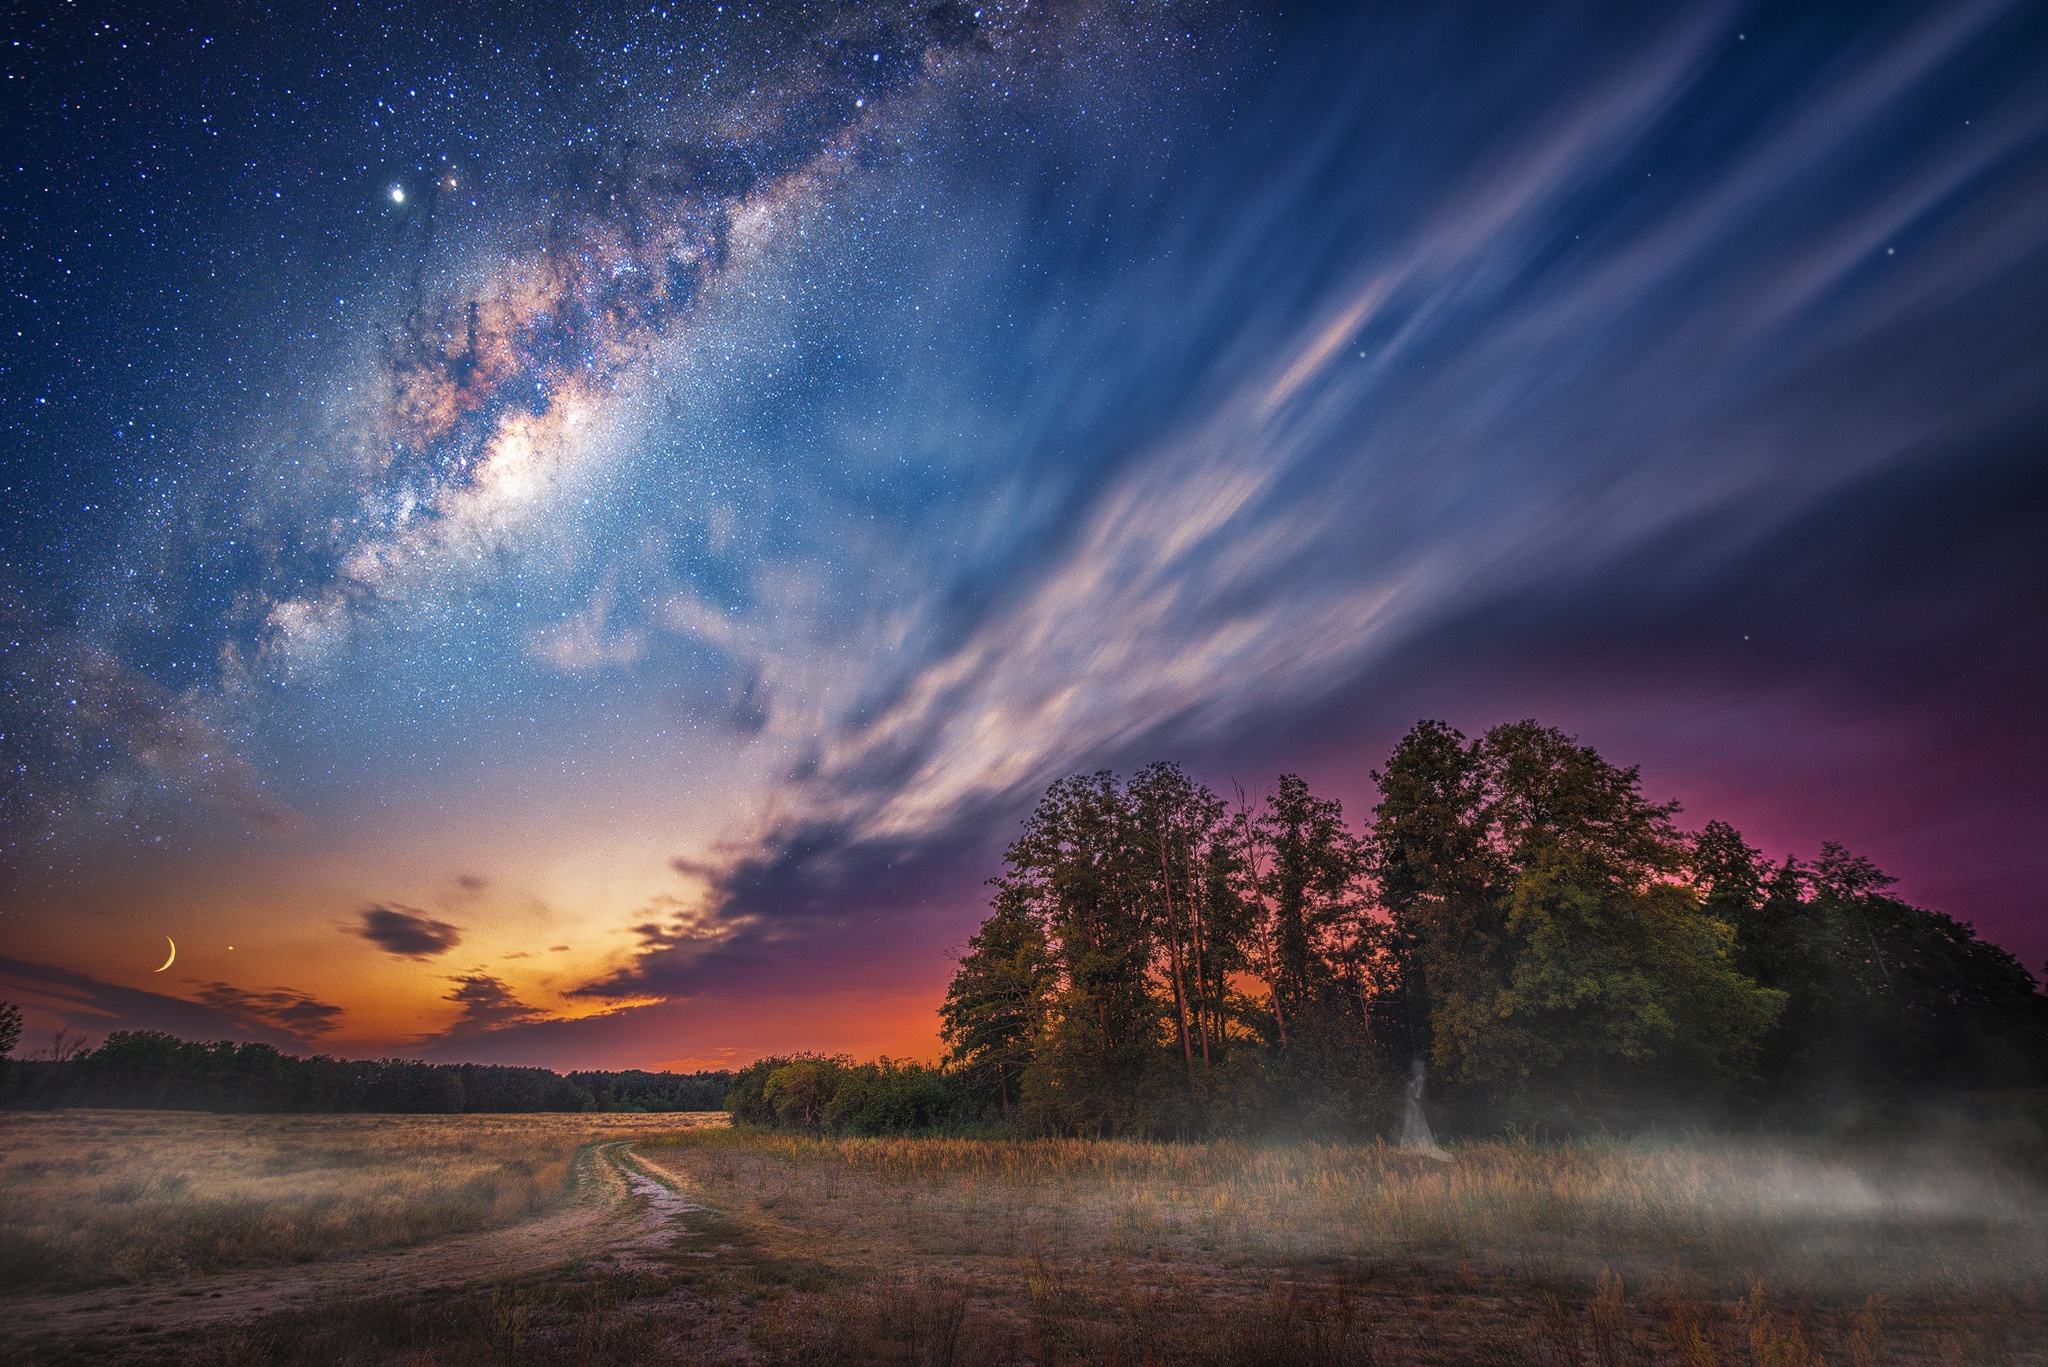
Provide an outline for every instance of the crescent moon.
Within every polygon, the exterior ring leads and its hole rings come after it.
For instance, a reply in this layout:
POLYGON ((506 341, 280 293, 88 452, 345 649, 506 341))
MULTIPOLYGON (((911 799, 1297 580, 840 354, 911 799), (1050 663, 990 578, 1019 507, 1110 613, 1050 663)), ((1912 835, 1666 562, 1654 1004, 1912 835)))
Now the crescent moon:
POLYGON ((162 972, 169 968, 175 959, 176 949, 174 940, 167 936, 167 941, 170 946, 170 953, 163 965, 153 972, 162 972))

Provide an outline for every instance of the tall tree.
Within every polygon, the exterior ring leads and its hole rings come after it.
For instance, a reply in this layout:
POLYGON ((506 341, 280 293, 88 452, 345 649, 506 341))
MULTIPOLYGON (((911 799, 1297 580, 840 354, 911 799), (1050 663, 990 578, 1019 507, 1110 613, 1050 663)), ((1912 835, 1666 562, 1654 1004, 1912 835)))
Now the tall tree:
POLYGON ((10 1088, 12 1079, 11 1053, 19 1040, 22 1027, 22 1018, 19 1006, 10 1002, 0 1001, 0 1096, 4 1096, 10 1088))
POLYGON ((1053 987, 1053 971, 1043 930, 1024 897, 1012 889, 999 889, 991 913, 967 946, 940 1010, 942 1036, 950 1047, 952 1060, 964 1068, 972 1081, 992 1086, 1002 1115, 1009 1116, 1020 1076, 1033 1057, 1046 1025, 1053 987))
POLYGON ((1426 982, 1431 1057, 1449 1077, 1503 1117, 1568 1128, 1596 1122, 1640 1098, 1668 1099, 1707 1080, 1729 1085, 1741 1077, 1783 1001, 1739 972, 1732 960, 1733 929, 1707 913, 1685 875, 1693 849, 1670 821, 1677 805, 1645 800, 1635 768, 1618 768, 1556 729, 1522 722, 1498 726, 1471 744, 1445 725, 1424 723, 1403 740, 1382 779, 1371 860, 1409 961, 1408 985, 1426 982))
POLYGON ((1065 1131, 1114 1133, 1143 1126, 1148 1076, 1156 1062, 1165 1012, 1151 991, 1150 972, 1154 951, 1145 893, 1150 854, 1136 838, 1134 811, 1114 775, 1104 772, 1059 780, 1050 787, 1008 851, 997 888, 1038 920, 1057 971, 1057 988, 1040 1049, 1023 1079, 1022 1097, 1039 1125, 1065 1131))
POLYGON ((1256 827, 1269 858, 1266 885, 1272 907, 1275 985, 1293 1015, 1304 1015, 1338 990, 1335 958, 1356 940, 1363 930, 1364 908, 1359 881, 1364 866, 1358 840, 1344 824, 1340 802, 1314 797, 1299 775, 1282 775, 1256 827))
POLYGON ((1506 875, 1487 836, 1485 777, 1477 748, 1444 722, 1421 721, 1397 743, 1384 769, 1370 774, 1381 793, 1366 851, 1367 865, 1389 923, 1397 969, 1398 1013, 1410 1058, 1424 1058, 1433 1050, 1431 958, 1441 959, 1442 990, 1455 990, 1468 966, 1484 974, 1497 971, 1499 965, 1483 961, 1498 954, 1498 917, 1495 910, 1506 875))
POLYGON ((1810 865, 1792 857, 1774 867, 1724 823, 1709 823, 1696 839, 1695 878, 1735 929, 1735 961, 1760 982, 1786 994, 1787 1010, 1765 1043, 1759 1067, 1770 1107, 1786 1122, 1810 1124, 1958 1086, 1996 1086, 2039 1081, 2048 1058, 2048 1007, 2031 974, 2003 949, 1979 940, 1970 926, 1940 913, 1911 906, 1888 893, 1893 880, 1867 859, 1829 841, 1810 865))
MULTIPOLYGON (((1154 971, 1171 992, 1181 1052, 1191 1087, 1194 1081, 1196 1057, 1211 1063, 1217 1034, 1212 983, 1217 955, 1211 940, 1215 927, 1205 920, 1204 852, 1213 843, 1224 816, 1224 805, 1211 791, 1189 778, 1177 765, 1160 761, 1143 769, 1130 782, 1125 793, 1133 822, 1132 836, 1149 891, 1150 922, 1158 958, 1154 971)), ((1223 925, 1234 924, 1236 918, 1224 917, 1223 925)))

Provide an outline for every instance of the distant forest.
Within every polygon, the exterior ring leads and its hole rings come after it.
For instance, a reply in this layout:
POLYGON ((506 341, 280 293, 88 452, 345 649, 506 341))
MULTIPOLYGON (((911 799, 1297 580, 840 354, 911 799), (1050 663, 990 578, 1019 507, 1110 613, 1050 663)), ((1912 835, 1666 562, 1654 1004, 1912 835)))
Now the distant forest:
POLYGON ((1414 1060, 1428 1068, 1431 1119, 1449 1131, 1536 1134, 1732 1125, 1811 1129, 1884 1121, 1918 1105, 2048 1081, 2048 1004, 2027 968, 1960 921, 1895 899, 1877 867, 1831 842, 1812 860, 1769 861, 1724 821, 1682 830, 1676 804, 1645 799, 1638 776, 1556 730, 1523 720, 1470 739, 1439 721, 1418 723, 1373 776, 1381 797, 1361 831, 1292 774, 1262 801, 1220 796, 1165 762, 1124 780, 1104 771, 1054 782, 1007 850, 986 917, 966 947, 939 1013, 947 1053, 937 1066, 807 1055, 764 1059, 734 1074, 556 1073, 541 1069, 290 1058, 260 1044, 188 1044, 157 1033, 118 1033, 76 1060, 17 1063, 14 1106, 131 1106, 256 1111, 726 1110, 754 1125, 853 1134, 972 1129, 1071 1135, 1365 1134, 1393 1128, 1414 1060))
POLYGON ((2041 1082, 2048 1062, 2048 1003, 2023 965, 1955 919, 1899 901, 1873 864, 1830 842, 1814 860, 1768 861, 1724 821, 1681 830, 1677 805, 1644 798, 1638 776, 1554 729, 1524 720, 1470 739, 1439 721, 1417 724, 1373 777, 1381 796, 1362 832, 1293 775, 1261 802, 1221 797, 1164 762, 1123 781, 1105 771, 1053 783, 1007 852, 987 917, 963 954, 940 1013, 949 1053, 944 1071, 812 1056, 763 1060, 736 1075, 727 1108, 756 1124, 857 1133, 994 1123, 1036 1134, 1123 1135, 1374 1132, 1396 1127, 1413 1059, 1428 1066, 1432 1118, 1452 1131, 1541 1134, 1732 1124, 1806 1129, 1881 1122, 1926 1101, 2041 1082))
MULTIPOLYGON (((398 1113, 665 1112, 722 1110, 731 1074, 725 1072, 673 1073, 585 1071, 564 1075, 542 1068, 430 1063, 399 1059, 360 1061, 290 1056, 261 1043, 193 1043, 158 1032, 112 1032, 99 1047, 68 1058, 12 1060, 12 1078, 0 1078, 0 1095, 11 1110, 80 1107, 194 1110, 239 1113, 398 1113)), ((0 1004, 0 1056, 18 1036, 19 1016, 0 1004)))

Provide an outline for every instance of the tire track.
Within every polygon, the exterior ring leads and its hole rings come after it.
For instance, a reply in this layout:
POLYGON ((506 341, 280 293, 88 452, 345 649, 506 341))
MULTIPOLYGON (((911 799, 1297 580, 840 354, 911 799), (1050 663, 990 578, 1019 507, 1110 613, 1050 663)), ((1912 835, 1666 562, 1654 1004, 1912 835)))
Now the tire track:
POLYGON ((576 1259, 612 1264, 622 1271, 651 1266, 680 1233, 682 1216, 704 1208, 689 1201, 673 1185, 652 1175, 632 1151, 630 1139, 583 1145, 575 1160, 574 1192, 561 1207, 523 1223, 320 1263, 265 1266, 142 1285, 75 1292, 0 1296, 0 1347, 57 1342, 111 1333, 170 1332, 200 1328, 333 1301, 442 1290, 533 1274, 576 1259))

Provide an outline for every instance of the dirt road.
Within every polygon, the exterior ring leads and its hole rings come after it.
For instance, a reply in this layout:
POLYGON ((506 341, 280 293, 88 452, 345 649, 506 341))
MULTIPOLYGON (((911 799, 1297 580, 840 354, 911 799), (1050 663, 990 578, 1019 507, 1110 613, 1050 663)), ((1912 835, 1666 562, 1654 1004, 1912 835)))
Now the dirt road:
POLYGON ((59 1294, 0 1295, 0 1356, 12 1361, 26 1344, 118 1334, 175 1331, 249 1319, 269 1312, 335 1301, 455 1287, 522 1276, 577 1260, 626 1272, 652 1263, 655 1254, 686 1232, 682 1217, 697 1209, 675 1185, 675 1176, 649 1168, 632 1151, 631 1140, 590 1144, 577 1154, 574 1194, 558 1209, 523 1224, 329 1261, 250 1269, 157 1283, 59 1294))

